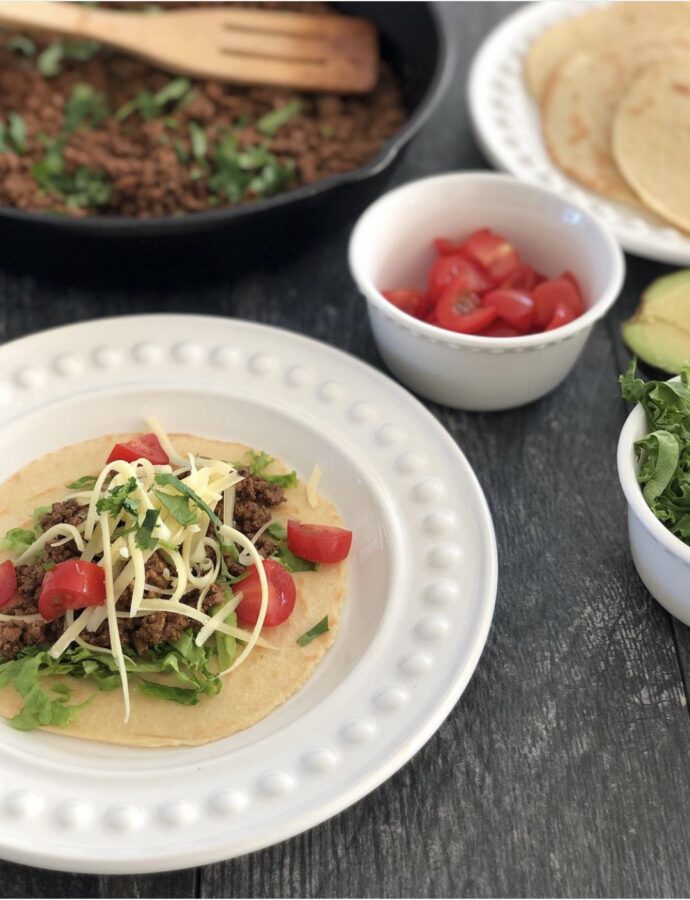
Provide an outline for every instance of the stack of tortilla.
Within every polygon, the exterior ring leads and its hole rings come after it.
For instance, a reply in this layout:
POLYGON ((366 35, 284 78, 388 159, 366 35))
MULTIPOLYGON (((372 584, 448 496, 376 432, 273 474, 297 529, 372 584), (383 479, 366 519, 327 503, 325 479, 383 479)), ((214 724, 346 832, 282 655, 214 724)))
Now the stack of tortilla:
POLYGON ((556 23, 534 41, 525 60, 525 76, 530 91, 540 106, 545 143, 555 163, 570 177, 607 198, 654 211, 669 223, 690 232, 690 34, 690 2, 613 2, 556 23))

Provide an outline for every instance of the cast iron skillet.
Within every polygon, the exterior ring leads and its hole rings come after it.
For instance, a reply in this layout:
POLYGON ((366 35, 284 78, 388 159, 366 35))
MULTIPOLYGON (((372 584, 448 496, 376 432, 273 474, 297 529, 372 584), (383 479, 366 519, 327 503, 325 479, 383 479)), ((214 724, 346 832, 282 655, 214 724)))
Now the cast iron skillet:
POLYGON ((91 270, 114 275, 126 267, 137 276, 149 269, 175 271, 175 277, 188 266, 201 262, 214 268, 256 258, 266 262, 315 242, 326 230, 335 228, 352 218, 380 192, 413 136, 418 132, 441 97, 451 69, 448 47, 436 6, 427 2, 334 3, 344 12, 367 17, 375 23, 379 32, 383 56, 391 62, 401 82, 409 117, 401 129, 386 143, 379 154, 367 165, 246 206, 148 219, 111 215, 74 218, 0 207, 0 260, 24 269, 48 268, 91 270))

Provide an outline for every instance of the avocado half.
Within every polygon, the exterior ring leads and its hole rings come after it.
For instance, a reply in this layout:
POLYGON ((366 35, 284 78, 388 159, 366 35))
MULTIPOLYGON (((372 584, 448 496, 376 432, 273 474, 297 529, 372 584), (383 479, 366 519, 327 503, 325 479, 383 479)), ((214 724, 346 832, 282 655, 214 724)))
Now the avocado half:
POLYGON ((623 338, 633 353, 647 364, 677 375, 684 366, 690 363, 690 270, 683 270, 654 281, 644 293, 638 310, 622 327, 623 338))

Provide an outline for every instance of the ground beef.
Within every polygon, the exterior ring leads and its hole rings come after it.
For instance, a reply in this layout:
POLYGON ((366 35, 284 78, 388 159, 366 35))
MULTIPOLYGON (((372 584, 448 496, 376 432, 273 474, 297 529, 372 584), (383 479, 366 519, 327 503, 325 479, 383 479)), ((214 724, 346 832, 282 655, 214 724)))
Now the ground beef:
MULTIPOLYGON (((0 37, 0 119, 7 125, 11 113, 20 115, 27 134, 19 149, 10 142, 0 156, 0 205, 74 215, 119 214, 142 217, 176 215, 237 203, 244 204, 279 190, 295 188, 355 168, 371 160, 402 125, 406 116, 398 81, 386 63, 382 63, 378 85, 366 96, 303 94, 287 89, 230 85, 198 79, 178 107, 173 101, 158 113, 136 111, 119 121, 115 113, 143 93, 156 94, 176 77, 103 46, 88 60, 63 59, 58 75, 46 78, 37 69, 38 54, 28 57, 6 46, 13 35, 7 32, 0 37), (241 152, 265 146, 287 178, 256 178, 236 196, 229 196, 217 181, 220 141, 231 131, 241 152), (77 84, 86 85, 105 100, 103 116, 83 120, 77 127, 65 133, 65 109, 77 84), (300 110, 271 136, 260 133, 256 125, 263 116, 296 100, 300 101, 300 110), (46 145, 53 140, 64 170, 52 180, 45 176, 46 145), (189 125, 204 131, 204 152, 193 146, 189 125)), ((54 40, 47 36, 31 36, 40 53, 54 40)), ((311 13, 329 11, 324 4, 303 4, 311 13)), ((302 4, 273 4, 299 10, 302 4)))
POLYGON ((0 660, 7 660, 14 659, 25 646, 39 646, 45 649, 52 644, 62 632, 64 626, 61 619, 53 622, 48 622, 40 620, 30 622, 20 621, 14 622, 0 621, 0 660))
MULTIPOLYGON (((87 515, 88 507, 80 504, 74 499, 52 504, 51 510, 43 515, 40 519, 40 524, 43 531, 57 524, 69 524, 77 527, 85 521, 87 515)), ((46 561, 57 564, 68 559, 80 557, 80 552, 74 540, 57 546, 45 545, 44 554, 46 561)))
POLYGON ((38 597, 46 571, 42 563, 24 564, 16 566, 17 590, 21 602, 13 605, 12 611, 17 614, 29 614, 37 612, 38 597))
POLYGON ((264 525, 270 521, 272 514, 271 510, 285 501, 285 493, 284 489, 256 475, 251 474, 247 469, 238 469, 238 474, 243 475, 243 481, 237 484, 235 498, 234 517, 237 528, 250 538, 264 525))

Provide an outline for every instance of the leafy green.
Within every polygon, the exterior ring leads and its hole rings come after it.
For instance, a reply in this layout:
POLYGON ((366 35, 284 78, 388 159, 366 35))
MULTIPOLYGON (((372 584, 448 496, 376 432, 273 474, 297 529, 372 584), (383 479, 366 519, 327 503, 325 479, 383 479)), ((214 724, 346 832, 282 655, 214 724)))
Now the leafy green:
POLYGON ((21 116, 14 112, 9 112, 7 123, 0 123, 0 153, 5 152, 15 152, 22 156, 26 151, 26 145, 27 133, 25 121, 21 116))
POLYGON ((13 52, 20 53, 27 57, 31 57, 35 55, 36 51, 36 45, 29 37, 22 35, 15 35, 8 38, 5 42, 5 47, 13 52))
POLYGON ((204 130, 198 123, 192 121, 188 124, 191 145, 192 155, 196 161, 203 161, 206 157, 208 146, 206 134, 204 130))
POLYGON ((329 631, 329 627, 328 616, 326 616, 296 640, 300 646, 305 646, 319 636, 329 631))
MULTIPOLYGON (((79 647, 70 647, 57 660, 35 646, 27 648, 14 660, 0 663, 0 688, 12 683, 24 700, 23 708, 9 723, 22 731, 48 725, 63 727, 70 724, 84 705, 98 692, 119 689, 121 682, 116 661, 108 652, 98 653, 79 647), (67 704, 72 691, 68 685, 53 682, 46 686, 40 682, 46 676, 67 676, 81 680, 87 679, 94 692, 83 704, 67 704)), ((144 692, 163 700, 189 705, 195 705, 203 695, 216 695, 222 689, 222 682, 217 676, 218 657, 213 641, 206 647, 196 647, 191 630, 186 630, 175 644, 161 644, 145 656, 136 658, 125 657, 125 665, 132 684, 144 692), (150 675, 172 677, 179 683, 173 684, 151 680, 150 675)))
MULTIPOLYGON (((236 656, 237 642, 235 638, 217 631, 215 637, 216 647, 216 651, 218 658, 219 671, 223 671, 229 668, 232 664, 236 656)), ((224 620, 224 623, 232 627, 237 627, 237 617, 236 612, 232 611, 224 620)), ((211 611, 214 615, 218 610, 218 605, 211 611)))
POLYGON ((188 496, 173 495, 160 491, 154 491, 155 496, 179 524, 186 526, 196 523, 196 514, 190 507, 190 501, 188 496))
POLYGON ((137 505, 129 496, 137 487, 137 479, 131 476, 125 484, 114 487, 109 491, 107 496, 99 499, 96 505, 96 510, 99 515, 105 512, 116 518, 124 511, 136 516, 137 514, 137 505))
POLYGON ((64 109, 62 128, 64 133, 71 134, 84 124, 94 128, 98 127, 110 115, 106 94, 96 92, 91 86, 83 83, 77 83, 74 87, 64 109))
POLYGON ((257 122, 256 126, 257 130, 263 134, 271 137, 275 135, 279 129, 291 119, 298 115, 301 110, 302 103, 298 100, 292 100, 284 106, 271 111, 265 115, 257 122))
POLYGON ((209 189, 218 194, 222 194, 232 202, 239 202, 247 192, 263 196, 269 196, 277 191, 294 176, 295 168, 294 160, 289 160, 283 163, 264 145, 240 149, 234 136, 226 134, 216 145, 212 159, 213 171, 208 180, 209 189))
POLYGON ((30 546, 35 542, 36 536, 34 532, 27 529, 19 528, 12 528, 7 531, 4 538, 0 543, 0 548, 13 554, 20 555, 30 546))
POLYGON ((196 506, 207 514, 214 529, 219 530, 222 524, 221 521, 212 509, 198 496, 194 490, 184 483, 174 475, 165 473, 161 474, 155 476, 155 482, 161 485, 173 487, 178 493, 189 498, 196 506))
POLYGON ((634 444, 639 464, 638 479, 643 488, 643 496, 657 518, 673 533, 690 545, 690 366, 682 370, 679 382, 644 381, 636 376, 636 361, 633 360, 627 372, 619 378, 623 397, 630 402, 641 404, 645 411, 650 432, 634 444))
POLYGON ((157 543, 157 539, 152 536, 152 532, 158 520, 159 515, 159 511, 155 509, 148 509, 145 514, 143 522, 136 532, 135 540, 135 544, 139 549, 146 550, 153 549, 157 543))
MULTIPOLYGON (((298 482, 297 474, 294 470, 286 474, 265 474, 264 470, 275 461, 274 458, 262 451, 258 452, 251 450, 246 453, 249 459, 248 468, 253 475, 259 476, 272 483, 284 488, 291 488, 296 486, 298 482)), ((237 462, 236 467, 243 467, 243 464, 237 462)))
POLYGON ((35 508, 32 514, 32 520, 35 533, 40 534, 43 530, 40 521, 43 515, 51 512, 52 508, 51 506, 40 506, 35 508))
POLYGON ((306 560, 294 554, 287 546, 287 532, 284 526, 279 523, 274 523, 267 528, 265 533, 269 535, 277 544, 277 548, 271 557, 277 560, 290 572, 313 571, 317 569, 317 564, 313 562, 306 560))
POLYGON ((68 489, 76 491, 88 491, 93 490, 97 481, 97 476, 86 475, 79 478, 79 479, 66 485, 68 489))
POLYGON ((147 89, 140 91, 134 98, 123 105, 116 113, 116 117, 119 121, 123 121, 136 112, 145 120, 150 120, 163 113, 166 107, 173 102, 181 102, 189 92, 192 83, 186 78, 181 77, 172 80, 155 94, 147 89))
POLYGON ((43 50, 37 59, 37 67, 40 74, 47 78, 56 77, 61 71, 64 60, 88 61, 101 49, 101 44, 95 41, 85 40, 60 40, 51 44, 43 50))

